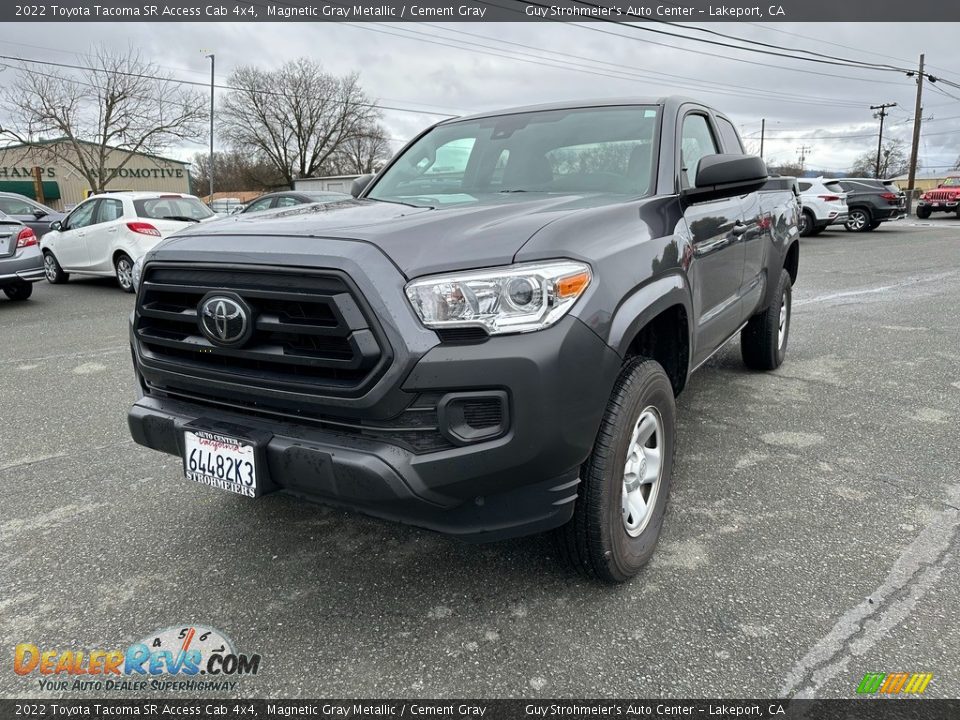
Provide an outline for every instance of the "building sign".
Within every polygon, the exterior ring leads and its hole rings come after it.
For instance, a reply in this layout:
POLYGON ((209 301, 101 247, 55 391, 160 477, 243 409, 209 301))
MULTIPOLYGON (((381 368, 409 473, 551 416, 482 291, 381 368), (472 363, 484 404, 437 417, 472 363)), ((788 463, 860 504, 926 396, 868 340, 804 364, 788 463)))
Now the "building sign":
MULTIPOLYGON (((21 178, 33 178, 32 167, 0 166, 0 178, 4 179, 21 178)), ((52 178, 56 177, 55 167, 41 167, 41 173, 42 177, 52 178)))
MULTIPOLYGON (((123 167, 118 170, 116 176, 122 178, 142 178, 153 179, 176 178, 182 179, 186 176, 183 167, 171 168, 133 168, 123 167)), ((33 178, 32 167, 0 166, 0 179, 33 178)), ((57 178, 56 167, 41 167, 42 178, 57 178)), ((116 168, 104 168, 107 174, 113 173, 116 168)))

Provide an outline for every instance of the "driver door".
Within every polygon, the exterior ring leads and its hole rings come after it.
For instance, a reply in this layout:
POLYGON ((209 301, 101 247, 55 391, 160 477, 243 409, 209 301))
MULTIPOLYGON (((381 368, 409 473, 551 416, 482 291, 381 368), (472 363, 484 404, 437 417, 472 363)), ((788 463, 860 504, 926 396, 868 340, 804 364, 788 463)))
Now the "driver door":
POLYGON ((68 272, 73 270, 82 271, 89 267, 90 261, 86 240, 89 227, 94 223, 98 199, 91 199, 78 206, 63 222, 63 227, 52 246, 54 254, 63 269, 68 272))

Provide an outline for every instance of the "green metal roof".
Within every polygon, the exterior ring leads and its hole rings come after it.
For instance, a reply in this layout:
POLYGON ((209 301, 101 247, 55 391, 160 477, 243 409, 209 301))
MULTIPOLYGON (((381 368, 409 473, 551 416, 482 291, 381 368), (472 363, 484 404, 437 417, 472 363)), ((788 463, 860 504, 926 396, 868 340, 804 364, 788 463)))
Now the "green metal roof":
MULTIPOLYGON (((0 180, 0 191, 16 193, 23 195, 34 200, 41 201, 36 197, 34 180, 0 180)), ((61 197, 59 185, 56 181, 42 181, 44 198, 43 202, 60 199, 61 197)))

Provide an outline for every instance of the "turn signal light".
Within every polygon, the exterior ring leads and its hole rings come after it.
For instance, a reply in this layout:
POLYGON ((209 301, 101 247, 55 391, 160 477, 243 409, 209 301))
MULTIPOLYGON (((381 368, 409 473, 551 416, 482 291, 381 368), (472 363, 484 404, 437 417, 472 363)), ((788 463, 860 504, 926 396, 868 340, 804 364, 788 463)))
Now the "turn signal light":
POLYGON ((556 296, 559 298, 577 297, 584 290, 591 280, 591 276, 589 272, 585 271, 556 280, 556 296))
POLYGON ((161 237, 161 233, 151 224, 143 222, 128 222, 126 225, 128 229, 136 233, 141 234, 158 237, 161 237))
POLYGON ((17 235, 17 243, 16 245, 17 249, 33 246, 38 244, 38 239, 32 229, 28 227, 24 227, 17 235))

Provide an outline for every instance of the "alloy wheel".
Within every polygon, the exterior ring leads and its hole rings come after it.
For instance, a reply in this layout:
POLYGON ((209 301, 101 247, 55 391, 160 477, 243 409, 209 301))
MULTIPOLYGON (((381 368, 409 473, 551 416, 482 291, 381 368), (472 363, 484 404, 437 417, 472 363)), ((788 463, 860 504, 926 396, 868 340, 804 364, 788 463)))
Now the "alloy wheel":
POLYGON ((648 406, 641 413, 634 427, 627 453, 623 476, 622 501, 622 519, 625 531, 632 537, 638 537, 648 524, 657 499, 661 482, 663 461, 662 454, 665 440, 663 422, 656 408, 648 406))

